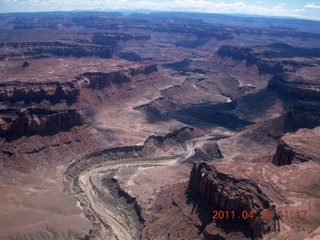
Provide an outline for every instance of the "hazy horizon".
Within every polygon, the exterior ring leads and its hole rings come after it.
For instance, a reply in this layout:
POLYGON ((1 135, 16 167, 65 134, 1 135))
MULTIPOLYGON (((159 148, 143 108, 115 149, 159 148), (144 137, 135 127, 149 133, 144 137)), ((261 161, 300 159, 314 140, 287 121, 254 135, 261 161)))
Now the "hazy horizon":
POLYGON ((256 15, 270 17, 290 17, 314 20, 320 21, 320 1, 311 2, 309 1, 296 1, 284 0, 280 2, 275 0, 263 1, 245 0, 240 2, 238 1, 226 0, 220 1, 198 0, 189 0, 185 1, 177 0, 172 1, 146 0, 119 0, 115 1, 103 0, 97 0, 93 1, 87 0, 57 0, 2 0, 0 3, 0 13, 29 12, 41 12, 64 11, 138 11, 163 11, 186 12, 198 12, 224 14, 237 14, 256 15))

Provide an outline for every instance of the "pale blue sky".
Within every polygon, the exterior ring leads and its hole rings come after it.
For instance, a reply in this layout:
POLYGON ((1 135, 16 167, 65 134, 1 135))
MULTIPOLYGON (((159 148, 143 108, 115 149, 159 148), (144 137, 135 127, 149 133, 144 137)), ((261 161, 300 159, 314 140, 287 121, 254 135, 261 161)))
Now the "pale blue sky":
POLYGON ((180 11, 196 11, 218 13, 236 13, 255 14, 271 16, 286 16, 320 20, 320 1, 278 0, 244 0, 240 1, 234 0, 169 0, 162 1, 158 0, 118 0, 114 1, 106 0, 0 0, 0 12, 26 12, 49 11, 61 11, 84 10, 157 10, 180 11))

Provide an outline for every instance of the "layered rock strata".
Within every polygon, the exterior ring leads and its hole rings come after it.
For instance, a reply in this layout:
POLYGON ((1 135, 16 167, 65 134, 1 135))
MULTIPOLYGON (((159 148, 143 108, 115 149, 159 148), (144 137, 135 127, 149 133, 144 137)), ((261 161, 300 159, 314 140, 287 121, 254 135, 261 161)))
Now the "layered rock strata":
POLYGON ((162 160, 176 158, 183 155, 184 151, 184 145, 179 141, 184 141, 190 138, 190 132, 194 129, 187 127, 183 127, 175 131, 171 132, 164 136, 160 136, 152 135, 146 139, 143 145, 120 147, 98 150, 81 157, 72 163, 66 170, 64 174, 67 181, 71 182, 78 177, 77 176, 87 170, 91 167, 108 162, 112 165, 112 162, 118 162, 123 160, 127 162, 132 162, 136 160, 162 160))
POLYGON ((318 126, 320 126, 320 102, 318 101, 296 101, 292 106, 288 113, 286 115, 286 130, 290 132, 294 132, 301 128, 314 128, 318 126))
POLYGON ((220 47, 218 51, 218 55, 222 57, 230 57, 234 60, 239 61, 246 61, 247 66, 255 65, 258 67, 260 74, 277 74, 281 73, 285 71, 291 72, 295 72, 299 69, 303 67, 312 66, 313 60, 310 64, 306 59, 318 58, 320 55, 320 48, 296 48, 286 44, 280 43, 275 43, 266 46, 253 48, 245 47, 240 48, 238 47, 227 45, 220 47))
POLYGON ((140 74, 150 74, 157 71, 157 66, 152 64, 150 65, 139 65, 130 68, 109 72, 88 72, 81 74, 67 82, 42 82, 38 83, 13 81, 15 82, 0 83, 0 101, 1 107, 0 111, 1 115, 0 120, 0 136, 8 140, 12 140, 24 136, 29 136, 38 134, 43 136, 56 134, 60 131, 69 131, 72 127, 83 125, 84 121, 79 112, 75 109, 73 104, 79 99, 80 93, 83 88, 99 89, 100 90, 113 84, 119 84, 131 82, 133 76, 140 74))
POLYGON ((25 83, 21 82, 10 82, 6 83, 0 83, 0 102, 7 102, 14 103, 23 102, 24 104, 35 103, 39 103, 42 101, 46 100, 53 104, 63 101, 65 101, 70 104, 76 101, 79 95, 79 89, 71 82, 61 83, 57 82, 39 83, 35 83, 29 82, 25 83))
POLYGON ((320 148, 319 150, 320 142, 320 127, 313 129, 301 129, 295 133, 288 133, 281 138, 277 147, 276 152, 273 158, 273 164, 279 166, 289 165, 295 163, 299 163, 303 162, 312 161, 320 162, 320 148))
POLYGON ((252 212, 254 213, 254 217, 246 220, 252 231, 254 238, 260 238, 266 233, 279 231, 279 217, 276 211, 276 207, 272 203, 270 199, 263 193, 258 184, 251 180, 238 178, 218 171, 215 167, 209 165, 203 162, 199 162, 194 164, 193 168, 190 175, 188 191, 197 202, 200 198, 207 205, 210 210, 214 209, 217 210, 234 211, 237 216, 242 216, 243 211, 252 212), (265 218, 260 215, 262 211, 267 211, 267 210, 272 212, 273 217, 269 219, 265 218))
POLYGON ((1 53, 0 56, 0 60, 5 60, 26 59, 47 58, 53 56, 68 56, 81 57, 96 56, 102 58, 111 58, 113 55, 113 50, 108 46, 103 46, 88 44, 80 44, 57 42, 13 42, 7 43, 0 44, 1 53))
POLYGON ((151 39, 151 38, 150 34, 141 34, 137 33, 133 34, 121 33, 115 33, 111 34, 94 34, 92 38, 92 43, 102 45, 112 46, 113 47, 117 45, 119 41, 128 41, 133 39, 136 40, 147 40, 151 39))
POLYGON ((134 68, 130 68, 126 70, 122 71, 102 72, 88 72, 84 73, 77 77, 75 78, 78 80, 84 80, 84 81, 90 89, 91 88, 103 89, 103 88, 111 85, 112 84, 116 84, 127 83, 131 81, 131 77, 132 77, 139 74, 145 74, 147 75, 157 71, 157 66, 153 64, 150 65, 142 66, 141 66, 134 68))
POLYGON ((307 100, 320 101, 320 86, 318 82, 318 77, 316 76, 317 72, 317 68, 310 67, 303 70, 303 74, 295 73, 296 74, 290 73, 285 73, 276 75, 269 81, 268 88, 276 91, 288 97, 295 99, 307 100))
POLYGON ((61 131, 66 131, 70 130, 73 126, 79 126, 83 124, 82 118, 78 112, 74 109, 68 109, 63 111, 51 110, 40 108, 28 108, 24 109, 10 109, 0 110, 1 115, 0 120, 0 137, 3 137, 8 140, 12 140, 24 136, 36 135, 36 134, 44 136, 45 135, 52 135, 61 131))

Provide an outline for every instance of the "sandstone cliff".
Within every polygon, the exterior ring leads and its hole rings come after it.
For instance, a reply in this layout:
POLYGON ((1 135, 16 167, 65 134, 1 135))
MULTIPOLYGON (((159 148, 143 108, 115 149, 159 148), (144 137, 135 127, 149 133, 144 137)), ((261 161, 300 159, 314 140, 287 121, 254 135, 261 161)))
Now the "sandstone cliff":
POLYGON ((202 162, 198 163, 195 163, 191 172, 189 182, 188 191, 192 196, 195 201, 201 201, 205 202, 209 209, 235 211, 237 216, 241 216, 243 211, 253 211, 254 215, 254 218, 247 218, 247 223, 252 230, 254 238, 260 238, 265 234, 271 231, 275 232, 279 230, 279 218, 276 211, 276 208, 255 182, 251 180, 238 178, 218 171, 214 167, 202 162), (268 219, 261 217, 260 212, 268 210, 272 212, 273 218, 268 219))
POLYGON ((147 75, 157 71, 157 66, 153 64, 149 65, 147 65, 134 67, 117 71, 107 72, 88 72, 84 73, 77 77, 75 78, 78 80, 83 80, 86 84, 87 87, 91 88, 102 89, 113 84, 118 84, 131 82, 131 77, 132 77, 139 74, 145 74, 147 75))
POLYGON ((0 102, 5 102, 16 103, 22 101, 26 104, 33 103, 39 103, 45 100, 50 101, 50 103, 55 104, 60 102, 65 101, 70 104, 76 101, 79 95, 79 91, 76 87, 72 82, 62 83, 57 82, 39 83, 35 83, 29 82, 25 83, 21 82, 10 82, 0 84, 0 102))
POLYGON ((63 111, 59 111, 37 108, 28 108, 26 109, 9 109, 1 110, 0 127, 0 137, 4 137, 8 140, 16 139, 22 136, 28 136, 37 134, 40 135, 51 135, 56 133, 60 131, 66 131, 70 130, 74 126, 79 126, 83 124, 83 121, 79 113, 74 109, 70 109, 63 111))
POLYGON ((185 150, 184 145, 180 143, 190 138, 190 133, 193 129, 189 127, 182 127, 164 136, 160 136, 152 135, 146 139, 143 145, 128 146, 112 148, 97 150, 91 153, 89 153, 79 158, 75 161, 66 169, 65 173, 65 179, 69 182, 73 181, 80 173, 86 170, 89 166, 95 165, 102 164, 107 161, 125 161, 130 162, 130 159, 138 159, 142 160, 149 159, 170 159, 182 156, 185 150))
POLYGON ((107 34, 94 34, 91 41, 95 44, 104 45, 114 47, 117 45, 118 45, 119 41, 139 40, 147 40, 151 39, 151 38, 150 34, 144 34, 136 33, 132 34, 124 33, 111 33, 107 34))
POLYGON ((0 121, 0 137, 10 140, 19 138, 23 136, 38 135, 52 135, 62 131, 68 131, 74 126, 78 126, 83 125, 84 121, 79 112, 75 109, 78 106, 73 104, 79 100, 80 92, 87 88, 96 89, 100 90, 112 84, 119 84, 131 82, 136 75, 143 74, 148 75, 157 71, 157 66, 153 64, 149 65, 142 65, 138 64, 128 67, 124 67, 116 71, 96 72, 86 72, 73 78, 66 82, 48 81, 38 83, 27 81, 10 81, 0 84, 0 110, 1 114, 0 121))
POLYGON ((308 62, 307 58, 310 59, 320 56, 320 49, 316 48, 296 48, 286 44, 280 43, 275 43, 265 46, 257 47, 253 48, 243 47, 238 47, 227 45, 220 47, 218 51, 218 55, 222 57, 230 57, 234 60, 239 61, 246 61, 247 66, 255 65, 258 67, 260 74, 277 74, 281 73, 285 71, 291 72, 295 72, 302 67, 311 66, 313 62, 308 62))
POLYGON ((131 81, 129 77, 119 72, 101 73, 103 72, 89 72, 87 73, 83 73, 80 77, 79 75, 78 79, 82 79, 88 83, 88 87, 91 88, 103 89, 103 88, 108 86, 112 84, 118 84, 122 83, 129 82, 131 81))
MULTIPOLYGON (((283 99, 291 105, 284 117, 284 124, 283 126, 284 132, 294 132, 301 128, 314 128, 320 125, 320 86, 318 80, 318 68, 313 66, 311 67, 302 67, 294 73, 290 72, 285 72, 274 76, 268 83, 268 88, 280 94, 283 99)), ((284 161, 286 165, 288 161, 284 161)))
POLYGON ((284 136, 280 140, 273 158, 273 164, 279 166, 289 165, 294 163, 298 163, 310 161, 315 161, 320 162, 320 152, 319 148, 320 144, 320 127, 313 129, 301 129, 294 133, 288 133, 284 136))
POLYGON ((288 113, 286 115, 286 122, 287 128, 286 130, 290 132, 294 132, 301 128, 316 128, 314 127, 320 126, 320 105, 319 101, 313 101, 315 102, 307 101, 296 101, 292 106, 288 113))
POLYGON ((57 42, 10 42, 5 44, 1 44, 0 47, 1 50, 0 59, 5 60, 11 60, 27 58, 27 59, 38 58, 47 58, 53 56, 65 56, 82 57, 95 56, 103 58, 111 58, 113 55, 113 50, 108 46, 102 46, 90 44, 70 43, 66 43, 55 41, 57 42))
POLYGON ((317 77, 315 72, 318 69, 310 67, 304 69, 303 75, 298 73, 293 74, 291 73, 285 73, 276 75, 269 81, 268 88, 276 91, 290 98, 295 99, 307 100, 320 101, 320 86, 317 80, 317 77))

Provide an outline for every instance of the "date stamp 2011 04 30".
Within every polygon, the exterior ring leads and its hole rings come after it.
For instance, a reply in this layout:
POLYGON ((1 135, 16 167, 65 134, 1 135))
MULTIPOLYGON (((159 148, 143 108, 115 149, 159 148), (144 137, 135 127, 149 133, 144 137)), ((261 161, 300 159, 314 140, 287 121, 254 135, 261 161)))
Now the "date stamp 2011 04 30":
POLYGON ((278 214, 274 214, 272 211, 268 210, 263 210, 255 214, 253 211, 248 211, 244 210, 239 213, 234 211, 220 210, 213 210, 213 215, 212 219, 216 220, 227 219, 245 219, 243 220, 249 219, 262 218, 271 219, 275 218, 286 219, 295 219, 293 218, 300 219, 305 219, 307 216, 307 210, 299 210, 295 211, 283 210, 278 211, 278 214))

